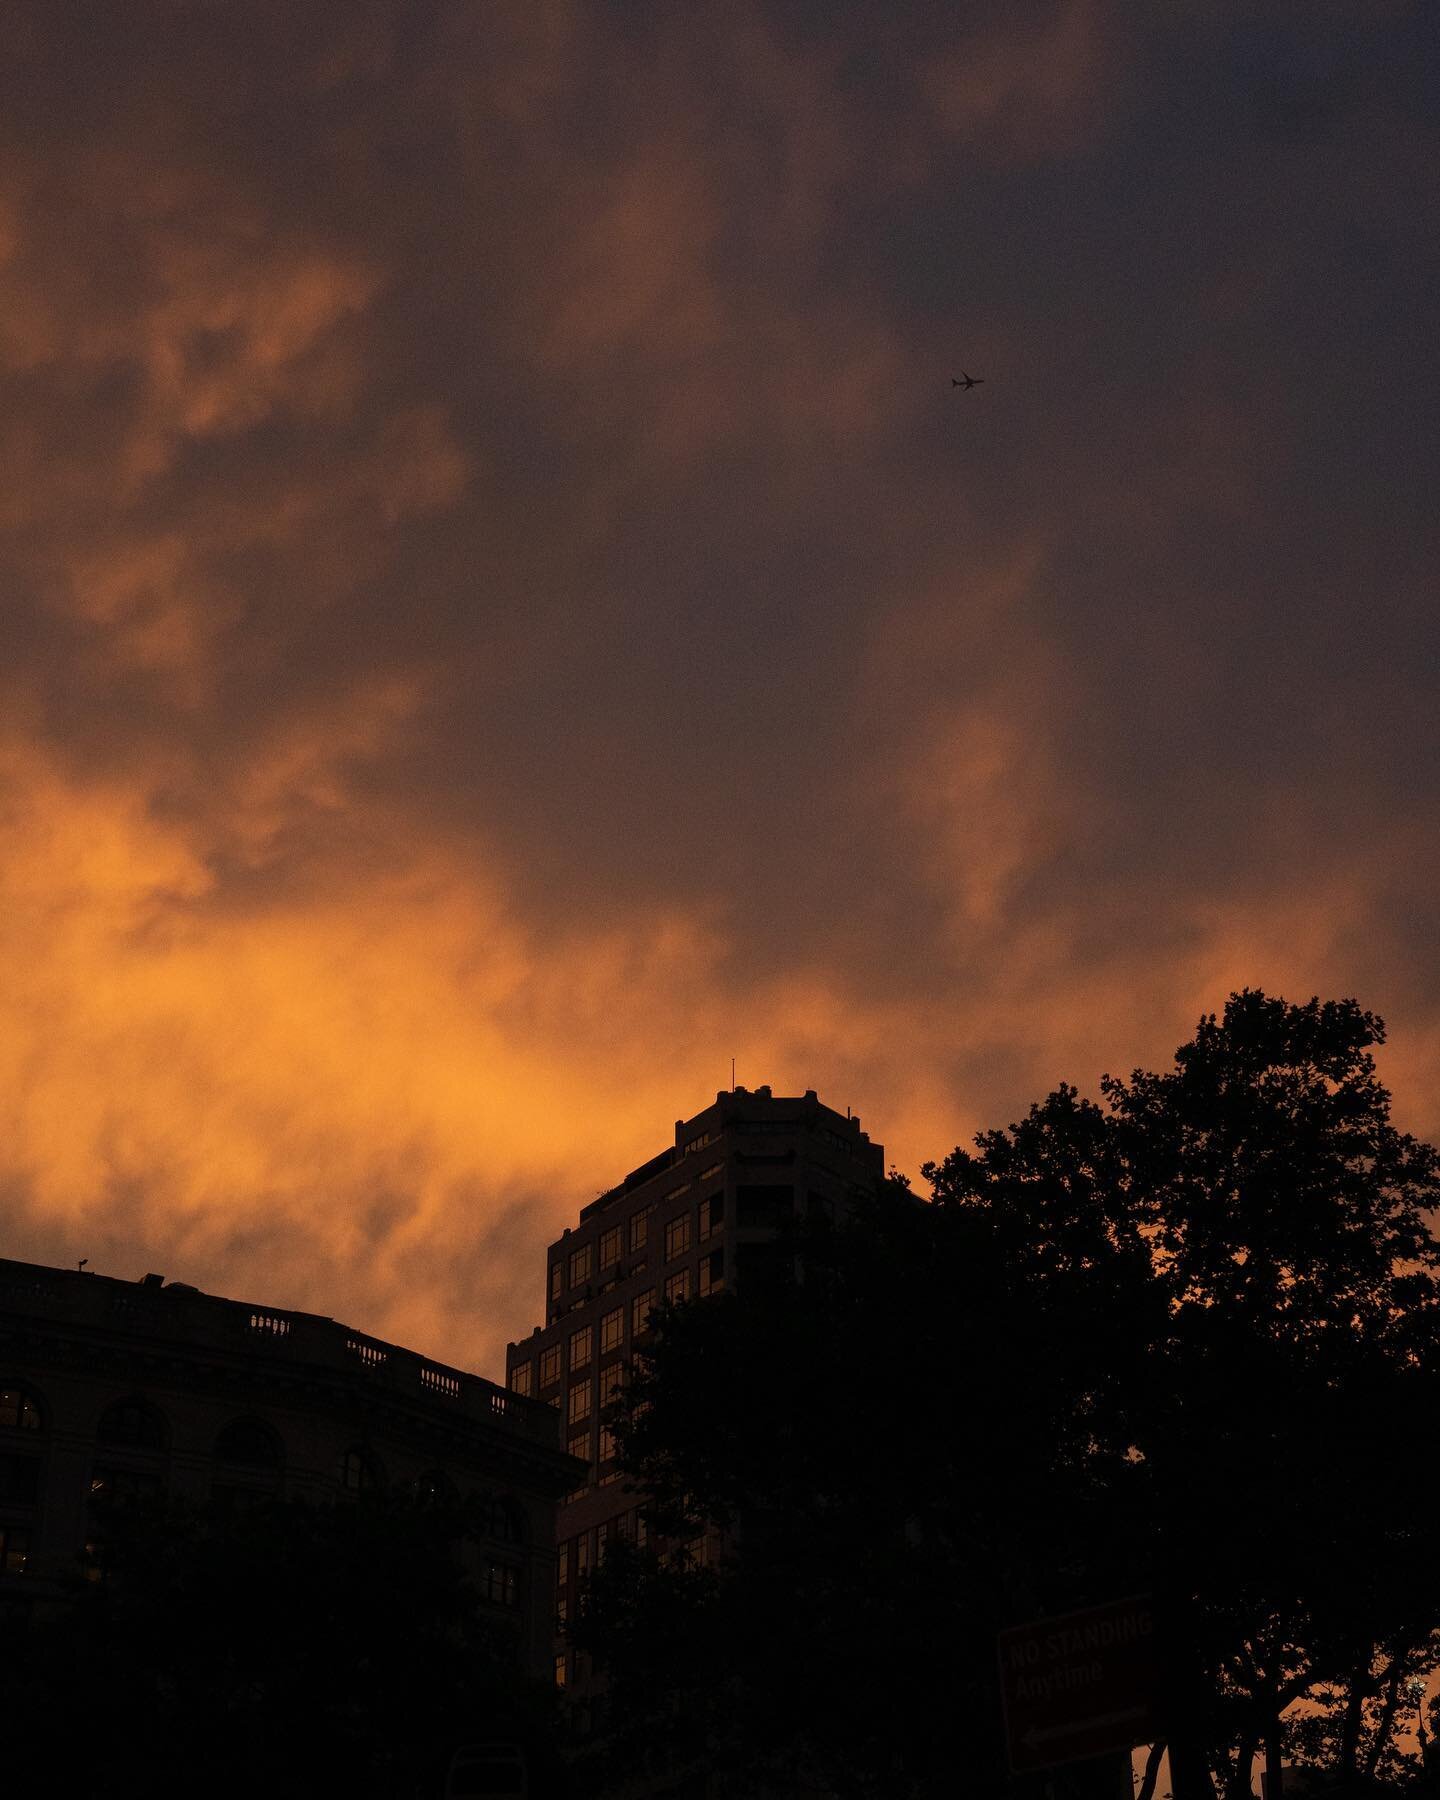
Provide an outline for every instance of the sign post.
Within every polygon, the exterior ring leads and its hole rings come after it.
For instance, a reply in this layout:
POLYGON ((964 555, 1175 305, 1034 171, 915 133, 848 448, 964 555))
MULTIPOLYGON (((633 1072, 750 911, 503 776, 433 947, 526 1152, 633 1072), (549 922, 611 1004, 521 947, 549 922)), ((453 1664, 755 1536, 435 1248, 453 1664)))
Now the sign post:
POLYGON ((1003 1630, 997 1639, 1010 1768, 1016 1775, 1129 1748, 1153 1740, 1156 1684, 1153 1617, 1149 1597, 1138 1595, 1003 1630))

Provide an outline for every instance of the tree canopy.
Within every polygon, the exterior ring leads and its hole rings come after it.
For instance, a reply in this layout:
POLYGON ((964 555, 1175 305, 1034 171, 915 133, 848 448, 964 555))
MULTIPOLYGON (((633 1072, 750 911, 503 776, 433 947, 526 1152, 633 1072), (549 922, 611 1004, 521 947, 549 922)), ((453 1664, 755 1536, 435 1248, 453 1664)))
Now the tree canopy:
MULTIPOLYGON (((731 1533, 730 1561, 704 1586, 681 1591, 677 1569, 634 1562, 599 1571, 580 1630, 615 1682, 613 1742, 624 1742, 636 1645, 616 1623, 639 1617, 664 1587, 714 1653, 714 1675, 683 1711, 744 1786, 784 1770, 836 1793, 923 1795, 953 1783, 957 1762, 982 1786, 1004 1782, 992 1658, 997 1627, 1149 1587, 1168 1646, 1166 1706, 1177 1800, 1220 1788, 1248 1795, 1254 1756, 1298 1699, 1340 1709, 1341 1723, 1313 1752, 1351 1783, 1415 1773, 1393 1748, 1405 1683, 1432 1661, 1440 1598, 1428 1528, 1435 1483, 1440 1256, 1427 1216, 1440 1200, 1437 1152, 1396 1129, 1370 1052, 1385 1039, 1381 1022, 1351 1001, 1297 1004, 1247 990, 1202 1022, 1169 1071, 1105 1079, 1097 1103, 1062 1085, 1016 1122, 927 1167, 928 1204, 893 1185, 836 1231, 809 1230, 795 1246, 800 1274, 782 1295, 758 1288, 662 1313, 619 1422, 626 1467, 674 1544, 702 1523, 731 1533)), ((663 1669, 645 1681, 646 1706, 662 1705, 663 1669)))

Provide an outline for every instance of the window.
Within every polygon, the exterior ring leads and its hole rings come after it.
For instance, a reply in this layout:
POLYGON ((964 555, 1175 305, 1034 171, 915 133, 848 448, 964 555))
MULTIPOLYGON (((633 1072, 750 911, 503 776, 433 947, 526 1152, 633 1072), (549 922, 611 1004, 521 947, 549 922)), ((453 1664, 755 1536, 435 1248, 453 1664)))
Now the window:
POLYGON ((723 1289, 724 1252, 722 1248, 700 1258, 698 1292, 702 1297, 723 1289))
POLYGON ((556 1571, 556 1586, 562 1586, 569 1580, 569 1542, 560 1544, 557 1550, 556 1571))
POLYGON ((558 1261, 550 1266, 549 1277, 549 1288, 551 1301, 559 1301, 563 1288, 563 1264, 558 1261))
POLYGON ((509 1383, 511 1391, 520 1396, 530 1396, 532 1391, 533 1363, 527 1360, 516 1365, 510 1372, 509 1383))
POLYGON ((377 1491, 381 1485, 378 1466, 370 1455, 360 1447, 351 1447, 343 1453, 340 1464, 340 1486, 345 1492, 355 1494, 377 1491))
POLYGON ((610 1533, 610 1525, 607 1520, 599 1524, 596 1530, 597 1552, 597 1561, 602 1560, 606 1552, 608 1545, 610 1533))
POLYGON ((590 1362, 592 1354, 593 1332, 591 1326, 585 1326, 571 1334, 568 1341, 569 1354, 568 1358, 569 1368, 573 1371, 586 1365, 590 1362))
POLYGON ((599 1436, 599 1462, 603 1464, 615 1460, 617 1453, 617 1445, 614 1432, 607 1427, 602 1427, 599 1436))
POLYGON ((561 1347, 557 1344, 542 1351, 539 1361, 539 1385, 542 1390, 554 1385, 559 1382, 561 1371, 561 1347))
POLYGON ((649 1316, 654 1304, 655 1295, 653 1289, 647 1289, 631 1301, 631 1324, 632 1336, 637 1336, 645 1330, 649 1316))
POLYGON ((784 1185, 750 1185, 739 1188, 737 1195, 737 1223, 741 1226, 772 1226, 794 1210, 794 1193, 791 1187, 784 1185))
POLYGON ((683 1254, 689 1249, 691 1240, 691 1220, 688 1212, 668 1221, 665 1230, 665 1256, 667 1261, 671 1261, 683 1254))
POLYGON ((700 1172, 696 1180, 703 1181, 708 1180, 721 1172, 724 1166, 723 1161, 712 1163, 700 1172))
POLYGON ((624 1307, 618 1307, 602 1317, 600 1324, 600 1347, 602 1353, 612 1352, 622 1347, 624 1334, 624 1307))
POLYGON ((623 1392, 627 1372, 624 1363, 616 1363, 603 1370, 599 1377, 599 1399, 602 1406, 607 1405, 618 1399, 623 1392))
POLYGON ((677 1305, 689 1300, 691 1292, 691 1271, 683 1268, 665 1280, 665 1300, 668 1305, 677 1305))
POLYGON ((19 1573, 24 1571, 27 1565, 30 1545, 30 1529, 0 1523, 0 1572, 19 1573))
POLYGON ((569 1259, 569 1281, 572 1287, 588 1280, 591 1274, 593 1261, 593 1245, 587 1244, 571 1252, 569 1259))
POLYGON ((554 1684, 559 1689, 564 1689, 567 1684, 567 1657, 563 1652, 554 1656, 554 1684))
POLYGON ((514 1607, 518 1602, 518 1572, 513 1565, 488 1560, 485 1565, 481 1587, 484 1598, 493 1604, 514 1607))
POLYGON ((569 1390, 567 1401, 567 1419, 570 1424, 577 1424, 589 1418, 591 1413, 592 1395, 592 1383, 587 1380, 572 1385, 569 1390))
POLYGON ((41 1426, 41 1416, 38 1406, 31 1395, 20 1387, 2 1387, 0 1391, 0 1428, 28 1430, 39 1430, 41 1426))
POLYGON ((89 1498, 93 1501, 111 1501, 120 1504, 153 1499, 163 1493, 163 1483, 160 1476, 154 1472, 97 1466, 92 1472, 89 1498))
POLYGON ((591 1539, 589 1531, 579 1534, 575 1541, 576 1553, 576 1568, 577 1578, 582 1577, 589 1571, 591 1560, 591 1539))
MULTIPOLYGON (((587 1430, 581 1433, 570 1435, 567 1446, 570 1455, 588 1465, 591 1458, 591 1435, 587 1430)), ((574 1498, 583 1495, 588 1489, 590 1476, 588 1467, 582 1473, 578 1484, 569 1497, 574 1498)))
POLYGON ((274 1432, 260 1420, 243 1418, 232 1421, 221 1430, 215 1445, 215 1455, 219 1460, 259 1468, 274 1469, 279 1467, 283 1459, 279 1442, 274 1432))
POLYGON ((634 1540, 638 1548, 644 1548, 649 1542, 649 1531, 648 1520, 643 1510, 637 1509, 635 1515, 635 1535, 634 1540))
POLYGON ((105 1409, 98 1424, 97 1435, 100 1442, 108 1445, 158 1451, 165 1448, 168 1435, 163 1417, 156 1409, 141 1399, 126 1399, 114 1403, 105 1409))
POLYGON ((724 1215, 724 1192, 717 1192, 709 1197, 701 1206, 701 1236, 709 1236, 723 1229, 724 1215))
POLYGON ((684 1142, 684 1153, 688 1154, 706 1147, 717 1140, 719 1134, 714 1131, 707 1131, 684 1142))
POLYGON ((691 1183, 687 1181, 672 1189, 663 1196, 665 1202, 674 1201, 689 1191, 691 1183))
POLYGON ((561 1595, 556 1597, 555 1608, 555 1624, 557 1629, 563 1631, 568 1624, 569 1610, 568 1597, 561 1595))
POLYGON ((599 1239, 599 1267, 603 1270, 607 1270, 620 1261, 622 1253, 622 1232, 620 1226, 616 1225, 606 1230, 599 1239))
POLYGON ((40 1461, 38 1457, 0 1452, 0 1503, 29 1506, 37 1503, 39 1492, 40 1461))
POLYGON ((629 1246, 632 1253, 636 1253, 645 1247, 648 1242, 650 1219, 655 1207, 651 1205, 636 1212, 629 1221, 629 1246))

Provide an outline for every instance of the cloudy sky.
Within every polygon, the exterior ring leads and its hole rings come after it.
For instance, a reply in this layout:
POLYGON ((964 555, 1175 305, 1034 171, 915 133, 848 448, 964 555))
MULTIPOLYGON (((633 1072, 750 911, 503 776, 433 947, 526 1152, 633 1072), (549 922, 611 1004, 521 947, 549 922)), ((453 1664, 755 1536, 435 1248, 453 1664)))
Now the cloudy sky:
POLYGON ((320 1311, 489 1374, 540 1315, 543 1243, 737 1075, 852 1107, 909 1171, 1064 1080, 1160 1062, 1236 986, 1361 999, 1390 1025, 1382 1066, 1404 1126, 1440 1135, 1439 813, 1436 806, 1437 53, 1421 0, 976 0, 970 4, 468 0, 11 0, 0 47, 0 1254, 186 1280, 220 1293, 320 1311))

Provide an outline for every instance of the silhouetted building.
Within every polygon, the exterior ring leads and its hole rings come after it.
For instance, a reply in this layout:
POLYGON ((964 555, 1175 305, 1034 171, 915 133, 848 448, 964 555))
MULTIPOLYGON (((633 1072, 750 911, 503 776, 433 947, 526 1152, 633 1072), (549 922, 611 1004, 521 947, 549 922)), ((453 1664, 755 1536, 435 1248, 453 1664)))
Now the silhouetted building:
POLYGON ((520 1665, 548 1678, 552 1669, 555 1514, 558 1497, 575 1485, 575 1467, 558 1445, 556 1416, 546 1405, 320 1316, 227 1300, 151 1274, 136 1282, 0 1259, 0 1607, 26 1609, 74 1571, 92 1529, 95 1497, 158 1494, 238 1506, 262 1496, 334 1500, 385 1487, 454 1491, 488 1498, 486 1539, 473 1553, 471 1571, 498 1626, 511 1630, 520 1665))
POLYGON ((645 1540, 647 1522, 615 1466, 613 1437, 600 1420, 601 1411, 624 1383, 632 1347, 643 1338, 652 1307, 702 1297, 761 1277, 783 1251, 777 1239, 785 1223, 819 1214, 836 1218, 857 1194, 873 1192, 884 1176, 883 1149, 860 1130, 860 1121, 822 1106, 813 1090, 787 1099, 764 1088, 719 1093, 713 1106, 675 1127, 675 1142, 580 1211, 579 1221, 548 1250, 546 1325, 507 1349, 507 1379, 511 1392, 555 1405, 563 1417, 566 1448, 587 1465, 586 1478, 563 1502, 557 1521, 555 1677, 561 1685, 587 1689, 586 1671, 575 1669, 563 1633, 582 1578, 613 1536, 645 1540))

